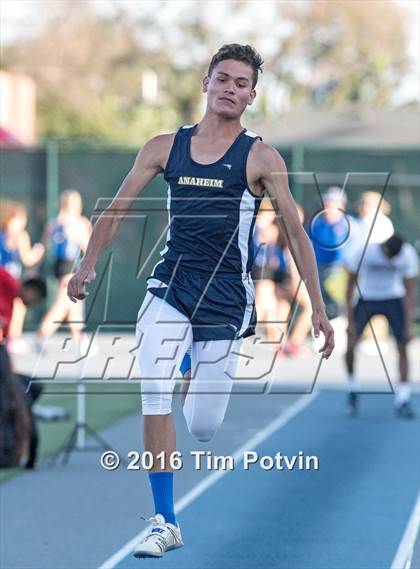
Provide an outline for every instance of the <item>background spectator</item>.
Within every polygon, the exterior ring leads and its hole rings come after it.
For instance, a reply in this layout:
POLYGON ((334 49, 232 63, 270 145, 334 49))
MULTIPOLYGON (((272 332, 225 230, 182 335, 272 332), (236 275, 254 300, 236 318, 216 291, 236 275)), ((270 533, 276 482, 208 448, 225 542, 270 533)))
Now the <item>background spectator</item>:
MULTIPOLYGON (((310 300, 305 284, 302 280, 292 255, 287 245, 287 240, 280 229, 280 239, 284 244, 284 250, 286 255, 289 278, 278 285, 277 291, 280 296, 287 301, 288 321, 292 317, 291 310, 295 312, 292 319, 288 338, 285 344, 284 353, 291 357, 306 358, 314 354, 304 343, 307 336, 312 326, 311 316, 312 312, 310 300)), ((304 210, 298 205, 297 207, 302 225, 304 223, 304 210)))
POLYGON ((276 216, 270 200, 266 198, 261 205, 261 210, 256 221, 254 236, 255 259, 251 277, 254 278, 256 306, 259 325, 264 329, 268 339, 276 353, 280 352, 280 347, 285 331, 286 325, 281 304, 276 288, 277 284, 289 279, 289 274, 287 268, 287 260, 279 240, 280 231, 276 221, 276 216))
POLYGON ((350 233, 349 223, 345 215, 347 199, 341 188, 333 186, 323 196, 324 210, 315 216, 310 227, 310 236, 312 240, 317 261, 322 292, 329 319, 338 317, 342 312, 342 303, 344 303, 345 289, 345 274, 343 270, 344 248, 350 233))
POLYGON ((364 245, 369 237, 369 243, 382 243, 394 234, 394 226, 388 215, 391 209, 390 204, 385 200, 379 192, 368 191, 363 192, 358 203, 358 218, 356 218, 356 238, 363 241, 364 245), (372 231, 369 236, 371 228, 372 231))
POLYGON ((40 394, 41 389, 33 384, 30 390, 26 389, 30 380, 27 376, 13 374, 6 343, 8 337, 13 308, 15 299, 19 297, 26 306, 33 306, 46 296, 46 288, 44 282, 37 279, 28 279, 21 284, 7 271, 0 266, 0 468, 18 466, 24 458, 27 469, 35 465, 38 438, 35 420, 30 407, 40 394))
MULTIPOLYGON (((0 265, 14 277, 21 278, 23 267, 34 267, 40 263, 44 255, 45 249, 41 243, 37 243, 32 246, 30 237, 26 228, 28 220, 27 211, 24 205, 12 200, 1 200, 0 205, 0 265)), ((13 353, 23 353, 28 351, 28 347, 21 339, 26 312, 26 306, 19 296, 16 296, 13 308, 13 315, 10 324, 9 337, 10 335, 9 348, 13 353)))
POLYGON ((384 316, 388 321, 396 341, 399 357, 400 382, 396 386, 395 407, 398 417, 411 418, 415 415, 409 404, 410 394, 410 386, 408 378, 408 362, 407 345, 411 338, 415 307, 415 286, 418 273, 418 260, 415 248, 410 243, 404 243, 400 237, 394 235, 383 243, 374 243, 367 246, 358 275, 361 252, 355 252, 353 259, 347 263, 350 276, 347 289, 348 337, 348 345, 345 359, 350 390, 349 399, 349 408, 353 415, 357 409, 357 398, 355 386, 355 371, 354 367, 355 349, 362 333, 370 318, 379 314, 384 316), (353 295, 357 275, 361 296, 353 308, 353 295))
POLYGON ((44 233, 44 243, 51 248, 53 261, 53 269, 57 282, 57 291, 52 305, 40 324, 39 333, 39 343, 42 344, 44 340, 58 330, 61 324, 67 320, 72 335, 78 347, 80 345, 81 335, 84 319, 84 303, 71 303, 66 293, 68 282, 72 275, 73 269, 80 254, 85 252, 91 231, 90 221, 82 215, 83 205, 80 193, 76 190, 71 189, 62 192, 60 209, 57 217, 49 222, 44 233))

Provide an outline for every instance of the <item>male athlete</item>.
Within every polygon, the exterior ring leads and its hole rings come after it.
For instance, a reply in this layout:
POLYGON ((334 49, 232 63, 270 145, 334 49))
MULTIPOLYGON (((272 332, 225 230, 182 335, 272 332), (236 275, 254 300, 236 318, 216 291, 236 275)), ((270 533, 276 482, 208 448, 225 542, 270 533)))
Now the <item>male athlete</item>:
POLYGON ((255 87, 263 61, 257 52, 249 45, 230 44, 222 47, 213 57, 201 86, 208 99, 205 113, 199 124, 180 127, 177 133, 156 136, 145 144, 111 204, 95 225, 86 253, 77 272, 68 284, 68 296, 75 302, 86 297, 85 285, 95 278, 94 269, 98 256, 111 241, 127 208, 154 177, 162 172, 168 184, 169 229, 165 248, 148 281, 148 291, 139 312, 136 333, 139 343, 138 357, 142 378, 142 409, 144 417, 144 447, 155 456, 166 456, 166 465, 157 459, 149 473, 156 513, 150 533, 134 550, 135 557, 161 557, 166 551, 179 548, 183 545, 173 506, 173 471, 168 459, 175 450, 175 433, 171 410, 172 393, 176 380, 176 373, 187 350, 191 345, 192 377, 183 410, 190 433, 200 441, 209 441, 223 422, 232 386, 232 382, 243 338, 254 333, 256 320, 253 285, 250 275, 252 260, 252 233, 263 191, 267 191, 282 218, 292 252, 310 295, 312 306, 312 321, 316 335, 324 334, 323 356, 328 359, 334 347, 333 331, 328 321, 320 290, 313 249, 303 229, 293 200, 289 191, 285 163, 276 150, 262 142, 258 136, 242 127, 240 119, 247 106, 252 104, 256 95, 255 87), (169 355, 168 344, 178 348, 169 355))
POLYGON ((349 388, 348 401, 349 413, 354 416, 358 409, 358 399, 354 371, 355 349, 370 318, 376 315, 383 315, 388 321, 397 345, 399 361, 400 382, 396 385, 395 396, 395 411, 397 416, 406 419, 414 418, 414 413, 409 402, 411 391, 408 376, 409 367, 407 347, 411 337, 411 330, 415 312, 415 296, 416 280, 419 272, 417 252, 413 246, 394 234, 384 242, 368 244, 362 258, 363 244, 345 261, 349 274, 346 297, 348 321, 348 343, 345 358, 348 375, 349 388), (357 281, 361 297, 353 307, 353 298, 357 281))

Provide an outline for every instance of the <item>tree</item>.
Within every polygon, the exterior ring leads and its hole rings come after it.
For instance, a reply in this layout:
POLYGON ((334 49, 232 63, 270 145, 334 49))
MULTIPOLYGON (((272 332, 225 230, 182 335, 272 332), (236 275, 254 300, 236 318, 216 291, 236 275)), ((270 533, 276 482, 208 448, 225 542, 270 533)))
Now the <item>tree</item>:
POLYGON ((407 45, 408 40, 403 12, 399 7, 388 0, 365 2, 350 0, 318 0, 310 2, 299 2, 293 5, 288 4, 280 10, 291 26, 291 33, 282 46, 280 57, 273 62, 278 78, 285 80, 289 87, 293 104, 303 104, 318 107, 338 108, 357 107, 385 108, 390 106, 392 94, 404 78, 408 68, 407 45))
POLYGON ((3 66, 11 70, 29 73, 36 81, 38 88, 38 128, 41 137, 87 138, 138 144, 161 127, 176 125, 176 115, 171 108, 160 108, 159 101, 153 106, 143 104, 141 89, 142 72, 152 66, 157 57, 152 57, 137 39, 136 32, 129 19, 120 17, 108 18, 97 16, 88 2, 74 2, 70 0, 56 4, 40 35, 34 39, 16 44, 3 51, 3 66))
POLYGON ((258 96, 252 110, 254 122, 288 109, 278 104, 276 98, 284 96, 294 108, 304 106, 334 108, 359 107, 390 108, 392 93, 404 79, 408 64, 406 52, 407 40, 401 8, 388 0, 365 2, 349 0, 302 0, 298 2, 257 2, 249 0, 233 0, 229 3, 209 2, 176 3, 172 2, 134 3, 129 11, 118 1, 114 13, 106 15, 97 12, 89 1, 61 0, 55 3, 48 2, 48 16, 38 36, 3 48, 1 65, 9 70, 29 73, 38 85, 38 128, 40 137, 82 138, 138 145, 155 133, 177 129, 178 124, 195 122, 201 116, 203 101, 200 85, 211 55, 224 43, 250 43, 263 53, 266 61, 263 78, 258 87, 258 96), (142 90, 143 76, 152 70, 157 73, 158 87, 156 99, 144 98, 142 90))

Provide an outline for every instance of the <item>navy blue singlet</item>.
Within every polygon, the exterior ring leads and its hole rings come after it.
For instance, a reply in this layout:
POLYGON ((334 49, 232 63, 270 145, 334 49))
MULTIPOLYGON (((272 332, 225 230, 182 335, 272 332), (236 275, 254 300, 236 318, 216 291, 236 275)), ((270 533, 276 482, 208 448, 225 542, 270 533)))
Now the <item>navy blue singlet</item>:
POLYGON ((168 205, 169 225, 165 247, 161 252, 161 261, 157 264, 148 280, 148 289, 151 293, 164 299, 188 317, 193 326, 194 341, 217 339, 235 339, 254 333, 255 321, 254 291, 250 273, 253 261, 253 249, 252 236, 261 198, 253 194, 248 187, 246 175, 247 158, 253 143, 261 137, 244 129, 223 156, 213 164, 199 164, 191 158, 191 139, 195 126, 188 125, 180 128, 175 137, 164 174, 168 187, 168 205))

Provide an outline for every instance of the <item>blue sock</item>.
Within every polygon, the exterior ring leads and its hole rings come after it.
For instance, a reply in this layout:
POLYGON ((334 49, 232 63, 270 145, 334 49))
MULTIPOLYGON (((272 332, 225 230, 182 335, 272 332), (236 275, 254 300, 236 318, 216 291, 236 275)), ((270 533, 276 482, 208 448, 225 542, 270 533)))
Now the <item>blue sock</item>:
POLYGON ((176 520, 174 511, 173 494, 173 472, 155 472, 150 474, 149 473, 149 478, 152 490, 154 501, 156 514, 162 514, 166 522, 176 525, 176 520))

